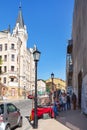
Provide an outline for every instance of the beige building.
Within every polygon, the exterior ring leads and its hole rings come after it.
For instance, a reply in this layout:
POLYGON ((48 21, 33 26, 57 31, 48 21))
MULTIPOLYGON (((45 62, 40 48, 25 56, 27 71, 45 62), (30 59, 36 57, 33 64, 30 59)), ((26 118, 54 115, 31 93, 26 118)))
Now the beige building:
POLYGON ((3 83, 6 87, 7 85, 8 90, 5 92, 4 96, 13 97, 23 96, 25 89, 27 93, 28 92, 31 91, 32 87, 33 85, 34 87, 35 74, 35 70, 33 56, 33 50, 32 48, 28 49, 27 46, 28 35, 26 26, 25 26, 22 14, 22 10, 20 6, 17 19, 15 27, 12 32, 11 34, 10 29, 11 28, 6 29, 8 30, 0 31, 0 59, 2 60, 2 64, 0 66, 0 70, 1 74, 0 75, 1 83, 3 83))
MULTIPOLYGON (((68 53, 69 51, 70 50, 70 53, 72 61, 73 68, 72 69, 72 74, 71 78, 72 82, 73 90, 76 94, 77 96, 77 103, 80 108, 87 112, 87 35, 86 37, 87 33, 87 0, 75 0, 74 10, 73 19, 73 26, 72 30, 71 45, 69 43, 68 48, 68 53), (70 49, 71 48, 71 51, 70 49)), ((69 76, 68 79, 70 78, 69 76)))
MULTIPOLYGON (((54 78, 53 81, 54 90, 58 89, 66 91, 66 82, 63 80, 58 78, 54 78)), ((52 89, 52 79, 50 77, 47 81, 46 79, 46 85, 49 86, 50 89, 52 89)))

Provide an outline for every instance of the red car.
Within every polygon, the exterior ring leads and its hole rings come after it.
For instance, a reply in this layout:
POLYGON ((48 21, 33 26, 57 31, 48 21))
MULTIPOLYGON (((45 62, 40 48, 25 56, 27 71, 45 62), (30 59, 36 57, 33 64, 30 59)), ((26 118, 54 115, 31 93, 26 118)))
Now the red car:
MULTIPOLYGON (((37 117, 39 118, 43 117, 43 114, 48 113, 51 118, 55 117, 54 116, 54 113, 52 107, 51 106, 47 107, 49 106, 45 107, 38 107, 37 110, 37 117)), ((34 109, 32 109, 30 117, 30 121, 34 120, 34 109)))
POLYGON ((34 96, 32 95, 28 95, 27 98, 30 99, 34 99, 34 96))

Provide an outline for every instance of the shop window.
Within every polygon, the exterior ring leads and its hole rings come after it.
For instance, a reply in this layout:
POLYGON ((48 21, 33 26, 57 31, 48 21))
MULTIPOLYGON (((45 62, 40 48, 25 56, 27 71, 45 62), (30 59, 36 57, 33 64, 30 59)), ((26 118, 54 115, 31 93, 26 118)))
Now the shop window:
POLYGON ((11 90, 11 95, 14 96, 15 96, 15 89, 13 87, 11 90))

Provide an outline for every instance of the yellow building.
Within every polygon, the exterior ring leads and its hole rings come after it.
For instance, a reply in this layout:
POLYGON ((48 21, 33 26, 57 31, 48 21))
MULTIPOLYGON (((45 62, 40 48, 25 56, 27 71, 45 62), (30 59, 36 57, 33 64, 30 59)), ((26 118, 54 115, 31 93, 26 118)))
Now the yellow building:
MULTIPOLYGON (((54 90, 58 89, 66 91, 66 82, 63 80, 58 78, 54 78, 53 81, 54 90)), ((50 77, 47 81, 46 79, 46 85, 49 86, 49 89, 52 89, 52 79, 50 77)))

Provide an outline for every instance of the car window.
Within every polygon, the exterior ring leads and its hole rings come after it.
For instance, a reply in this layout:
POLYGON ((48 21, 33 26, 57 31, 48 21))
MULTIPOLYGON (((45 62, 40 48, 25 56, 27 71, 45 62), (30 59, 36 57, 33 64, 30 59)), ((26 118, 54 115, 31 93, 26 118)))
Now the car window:
POLYGON ((7 108, 8 112, 13 112, 17 111, 17 108, 12 104, 7 104, 7 108))
POLYGON ((4 105, 2 103, 0 106, 0 114, 3 114, 4 112, 4 105))

